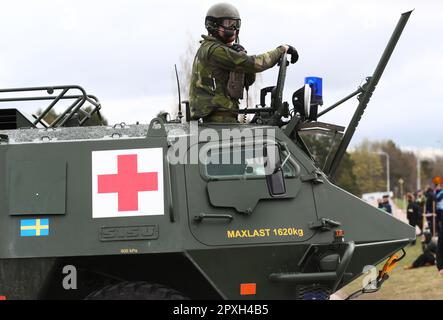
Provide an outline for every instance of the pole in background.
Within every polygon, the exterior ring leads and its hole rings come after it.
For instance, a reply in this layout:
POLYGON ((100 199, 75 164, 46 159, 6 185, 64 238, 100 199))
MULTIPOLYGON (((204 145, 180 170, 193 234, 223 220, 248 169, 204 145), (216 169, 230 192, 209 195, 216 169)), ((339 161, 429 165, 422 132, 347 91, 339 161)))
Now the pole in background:
POLYGON ((406 210, 405 200, 403 194, 403 185, 404 181, 401 177, 398 181, 398 182, 400 186, 400 199, 402 200, 402 204, 403 210, 406 210))
POLYGON ((386 174, 387 192, 389 193, 391 189, 390 186, 390 163, 389 154, 383 151, 378 151, 375 153, 386 156, 386 174))
POLYGON ((417 190, 420 190, 421 188, 421 160, 419 156, 417 155, 416 154, 417 164, 417 190))

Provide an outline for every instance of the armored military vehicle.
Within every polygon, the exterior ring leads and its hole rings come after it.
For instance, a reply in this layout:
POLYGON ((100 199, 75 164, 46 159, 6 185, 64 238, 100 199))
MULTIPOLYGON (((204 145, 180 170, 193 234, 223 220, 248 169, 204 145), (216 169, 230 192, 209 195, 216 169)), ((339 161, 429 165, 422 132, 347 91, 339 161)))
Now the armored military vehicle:
POLYGON ((282 99, 287 65, 286 56, 282 56, 277 84, 262 90, 261 106, 240 111, 254 116, 249 124, 192 124, 181 116, 171 122, 157 117, 147 124, 82 127, 101 107, 98 99, 77 86, 67 86, 3 89, 0 94, 45 91, 50 95, 1 98, 0 102, 49 100, 50 104, 40 115, 29 118, 16 109, 0 109, 0 282, 0 295, 7 299, 221 299, 325 299, 361 274, 365 266, 389 260, 373 284, 377 290, 386 278, 386 273, 401 257, 394 255, 415 238, 414 229, 334 185, 334 175, 411 12, 402 15, 373 75, 353 93, 319 113, 322 97, 321 81, 315 78, 308 78, 305 85, 293 93, 292 108, 282 99), (319 122, 318 118, 354 96, 358 96, 359 105, 346 131, 340 126, 319 122), (329 133, 334 137, 326 162, 320 167, 304 142, 302 135, 313 132, 329 133), (64 112, 48 123, 44 119, 56 104, 69 99, 73 101, 64 112), (270 105, 266 107, 266 96, 270 93, 270 105), (88 103, 92 105, 88 112, 83 107, 88 103), (238 157, 238 161, 218 161, 238 157), (233 140, 232 132, 241 136, 233 140))

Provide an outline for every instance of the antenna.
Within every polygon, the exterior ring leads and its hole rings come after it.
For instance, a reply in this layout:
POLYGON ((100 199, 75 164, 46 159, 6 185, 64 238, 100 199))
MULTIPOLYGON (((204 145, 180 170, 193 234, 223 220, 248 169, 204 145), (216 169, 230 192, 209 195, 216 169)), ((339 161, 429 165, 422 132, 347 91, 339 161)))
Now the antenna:
POLYGON ((177 83, 178 91, 178 97, 179 101, 178 106, 178 117, 181 123, 182 116, 183 117, 181 109, 181 92, 180 87, 179 78, 177 70, 176 64, 174 64, 175 71, 177 83))

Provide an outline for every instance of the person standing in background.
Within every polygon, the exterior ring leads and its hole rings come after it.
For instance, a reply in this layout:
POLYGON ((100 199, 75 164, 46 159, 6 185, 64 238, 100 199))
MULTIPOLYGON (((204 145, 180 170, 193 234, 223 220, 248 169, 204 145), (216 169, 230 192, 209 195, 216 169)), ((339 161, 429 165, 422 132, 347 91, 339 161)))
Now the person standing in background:
MULTIPOLYGON (((434 223, 435 217, 431 216, 434 212, 434 191, 432 187, 428 185, 429 186, 426 186, 425 196, 426 200, 425 204, 428 226, 433 236, 436 236, 437 233, 434 234, 434 223)), ((437 231, 437 226, 435 226, 435 231, 437 231)))
POLYGON ((392 215, 392 207, 389 201, 389 195, 384 195, 383 198, 381 205, 381 209, 392 215))
POLYGON ((426 199, 422 190, 417 190, 415 196, 415 201, 418 207, 418 219, 417 224, 420 230, 420 232, 419 236, 421 236, 423 234, 424 230, 424 218, 423 213, 424 215, 425 209, 426 199))
POLYGON ((442 190, 439 184, 437 184, 435 188, 435 193, 434 198, 437 216, 437 222, 439 233, 438 232, 437 258, 436 256, 437 263, 437 267, 439 271, 440 275, 442 275, 443 277, 443 228, 442 224, 443 218, 443 188, 442 190))
MULTIPOLYGON (((407 193, 406 197, 407 199, 408 204, 407 209, 407 218, 409 222, 410 225, 415 228, 418 224, 419 214, 419 207, 412 193, 407 193)), ((414 239, 411 244, 414 245, 416 244, 416 240, 414 239)))

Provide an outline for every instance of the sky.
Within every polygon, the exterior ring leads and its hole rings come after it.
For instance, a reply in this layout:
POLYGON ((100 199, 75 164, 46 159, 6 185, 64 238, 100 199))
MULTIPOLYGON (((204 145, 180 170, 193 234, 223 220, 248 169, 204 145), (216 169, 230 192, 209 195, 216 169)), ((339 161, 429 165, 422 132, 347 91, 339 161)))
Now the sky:
MULTIPOLYGON (((443 0, 387 0, 383 1, 349 0, 286 1, 239 0, 230 2, 238 8, 242 17, 241 42, 251 54, 260 54, 287 42, 298 50, 300 58, 297 64, 289 66, 284 96, 289 102, 293 92, 302 86, 306 76, 318 76, 323 78, 324 109, 355 90, 372 74, 402 12, 414 10, 353 138, 352 145, 359 144, 364 138, 372 140, 391 139, 401 147, 443 149, 443 86, 440 80, 443 75, 443 42, 439 40, 443 32, 443 0)), ((188 0, 136 1, 61 0, 13 1, 0 0, 3 4, 0 13, 0 88, 77 84, 100 99, 103 113, 111 123, 146 123, 161 110, 176 111, 177 99, 174 64, 181 70, 191 63, 187 49, 197 46, 201 34, 205 34, 204 17, 209 7, 219 1, 188 0)), ((320 120, 346 126, 357 106, 357 100, 353 99, 325 116, 320 120)), ((263 72, 260 83, 262 87, 276 84, 277 67, 263 72)), ((20 104, 20 109, 30 113, 43 106, 35 103, 20 104)))

